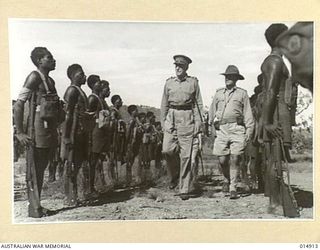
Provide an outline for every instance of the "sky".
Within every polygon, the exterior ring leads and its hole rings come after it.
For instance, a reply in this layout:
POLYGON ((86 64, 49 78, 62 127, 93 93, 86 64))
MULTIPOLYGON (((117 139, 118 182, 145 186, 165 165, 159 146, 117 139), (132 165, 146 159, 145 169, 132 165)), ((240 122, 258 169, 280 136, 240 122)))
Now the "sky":
MULTIPOLYGON (((182 54, 189 56, 193 61, 189 66, 188 75, 198 77, 203 100, 205 106, 210 106, 212 97, 217 89, 224 86, 224 77, 221 75, 229 64, 236 65, 246 80, 236 82, 238 86, 247 90, 250 96, 257 83, 257 77, 260 73, 260 67, 264 59, 270 52, 270 48, 264 37, 265 30, 272 23, 210 23, 168 22, 82 21, 50 20, 9 19, 9 39, 11 95, 12 99, 16 99, 27 76, 35 68, 30 59, 30 54, 35 46, 47 47, 56 60, 56 69, 49 74, 55 80, 58 93, 61 98, 70 82, 66 74, 67 67, 75 62, 82 65, 86 75, 96 74, 110 83, 111 95, 119 94, 126 105, 134 104, 160 107, 164 84, 167 78, 175 75, 173 60, 173 55, 182 54)), ((83 86, 86 93, 90 93, 88 86, 83 86)), ((294 23, 283 22, 290 28, 294 23)))

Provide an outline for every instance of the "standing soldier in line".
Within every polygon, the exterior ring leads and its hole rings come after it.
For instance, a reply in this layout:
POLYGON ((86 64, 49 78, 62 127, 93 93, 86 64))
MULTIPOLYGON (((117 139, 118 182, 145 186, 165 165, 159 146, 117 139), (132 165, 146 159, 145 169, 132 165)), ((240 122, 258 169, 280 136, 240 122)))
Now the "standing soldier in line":
POLYGON ((225 179, 224 181, 222 190, 225 192, 230 192, 230 199, 237 199, 238 197, 236 185, 241 162, 245 147, 252 135, 254 124, 248 95, 246 90, 243 89, 236 86, 236 82, 239 80, 243 80, 244 78, 239 72, 238 68, 233 65, 229 65, 224 74, 226 87, 217 90, 210 108, 209 115, 209 123, 213 125, 216 131, 216 138, 214 144, 213 154, 218 156, 220 165, 225 179))
POLYGON ((287 94, 292 92, 292 82, 288 80, 289 76, 289 72, 283 60, 281 51, 276 45, 275 41, 280 34, 288 30, 287 26, 280 23, 269 25, 269 27, 265 32, 266 39, 271 48, 271 53, 264 61, 261 67, 263 75, 263 83, 265 90, 262 116, 264 132, 263 131, 263 136, 265 147, 265 157, 267 158, 266 175, 266 184, 268 184, 265 191, 266 195, 270 197, 270 202, 268 210, 271 213, 279 213, 282 206, 280 190, 279 178, 282 178, 282 169, 281 174, 275 169, 275 165, 279 160, 277 155, 282 155, 282 159, 289 159, 289 150, 291 146, 291 120, 290 111, 285 100, 287 94), (276 147, 278 141, 282 144, 283 149, 276 147))
POLYGON ((54 80, 49 76, 49 72, 55 69, 56 62, 51 53, 45 47, 36 47, 31 53, 31 59, 37 70, 31 72, 28 76, 21 90, 17 101, 14 107, 14 120, 16 127, 16 137, 21 144, 27 147, 27 154, 26 158, 27 162, 27 179, 28 199, 29 203, 28 208, 28 216, 37 218, 48 215, 48 210, 40 206, 40 199, 44 176, 44 172, 48 164, 53 151, 57 146, 58 141, 57 134, 57 128, 59 120, 59 98, 56 91, 54 80), (28 134, 24 132, 23 125, 24 109, 24 105, 27 99, 29 103, 28 134), (46 108, 52 107, 51 112, 47 112, 46 108))
MULTIPOLYGON (((90 162, 89 167, 89 192, 88 196, 95 197, 99 196, 95 188, 95 172, 98 167, 100 155, 101 147, 104 143, 105 136, 103 132, 97 135, 97 131, 99 133, 98 123, 95 123, 95 126, 89 136, 89 156, 90 162)), ((104 109, 103 103, 99 96, 102 92, 101 90, 100 77, 97 75, 90 75, 87 79, 87 85, 92 91, 88 98, 88 108, 90 112, 95 112, 95 118, 97 118, 100 110, 104 109)))
MULTIPOLYGON (((92 155, 92 161, 91 170, 93 174, 91 181, 91 185, 94 185, 95 177, 95 172, 97 173, 102 185, 104 186, 106 185, 103 167, 103 163, 108 154, 108 160, 110 160, 110 156, 109 156, 112 137, 111 129, 110 128, 111 116, 110 109, 108 105, 105 100, 110 94, 109 81, 101 80, 99 84, 99 92, 98 96, 100 102, 93 105, 97 105, 96 113, 96 117, 97 117, 95 126, 93 130, 92 137, 92 149, 91 147, 92 155)), ((94 104, 96 102, 96 98, 92 100, 94 104)), ((89 108, 91 101, 89 98, 89 108)))
POLYGON ((202 109, 202 99, 197 77, 188 76, 187 72, 189 65, 192 61, 189 57, 182 55, 173 56, 176 76, 168 78, 165 84, 164 89, 161 106, 161 121, 163 125, 164 132, 163 151, 167 163, 170 182, 169 188, 172 189, 177 185, 177 181, 179 178, 179 194, 182 200, 186 200, 190 198, 195 190, 194 184, 195 170, 195 160, 198 144, 197 134, 201 131, 201 122, 200 113, 202 109), (180 172, 178 169, 180 165, 180 172))
POLYGON ((161 124, 161 122, 157 121, 154 125, 155 129, 154 129, 156 137, 156 141, 154 150, 155 166, 155 167, 158 172, 158 177, 161 177, 163 173, 162 160, 162 150, 163 134, 161 124))
POLYGON ((140 184, 144 183, 145 177, 144 159, 144 155, 143 136, 145 131, 144 128, 146 121, 146 113, 144 112, 140 112, 138 115, 137 120, 138 126, 137 130, 139 138, 139 142, 138 161, 137 179, 137 183, 140 184))
POLYGON ((150 161, 156 160, 155 159, 155 149, 157 141, 156 134, 156 130, 155 126, 156 118, 153 112, 149 111, 148 113, 147 111, 147 117, 149 116, 150 136, 149 150, 148 148, 149 153, 149 157, 150 161))
POLYGON ((146 116, 146 121, 143 126, 144 134, 143 132, 142 143, 142 159, 145 170, 150 169, 151 157, 150 150, 152 133, 153 131, 153 116, 154 116, 153 112, 149 111, 147 111, 146 116))
POLYGON ((136 158, 137 157, 139 153, 140 144, 140 135, 138 129, 139 125, 137 121, 138 111, 138 109, 136 105, 129 105, 127 109, 128 112, 130 116, 130 119, 127 126, 126 135, 127 148, 126 163, 126 185, 128 186, 131 184, 132 180, 132 167, 136 158))
MULTIPOLYGON (((80 87, 86 83, 86 76, 82 68, 79 64, 73 64, 67 68, 67 77, 71 80, 71 84, 67 89, 64 95, 64 99, 66 103, 66 118, 63 129, 62 138, 62 158, 66 160, 65 171, 65 196, 66 194, 65 204, 69 206, 78 206, 78 186, 77 179, 79 170, 83 164, 88 163, 88 153, 89 133, 92 129, 92 115, 87 112, 88 108, 88 100, 86 94, 80 87)), ((89 178, 86 175, 85 178, 89 178)))
POLYGON ((125 143, 126 135, 126 128, 125 123, 121 116, 120 111, 121 106, 122 107, 123 103, 121 97, 118 95, 114 95, 111 97, 111 101, 113 105, 110 109, 111 115, 111 122, 112 134, 111 159, 110 159, 112 174, 112 178, 117 180, 115 181, 119 181, 118 162, 119 160, 121 165, 125 162, 126 146, 126 141, 125 143))
MULTIPOLYGON (((259 95, 262 91, 262 85, 257 85, 254 90, 254 94, 250 98, 250 105, 252 110, 254 121, 255 126, 254 127, 253 137, 247 145, 245 150, 246 154, 246 166, 248 166, 250 173, 250 185, 253 190, 258 190, 256 189, 262 190, 263 185, 262 184, 263 180, 262 178, 261 157, 260 146, 258 141, 259 113, 262 110, 258 110, 258 107, 259 95)), ((245 171, 247 172, 247 167, 245 167, 245 171)))

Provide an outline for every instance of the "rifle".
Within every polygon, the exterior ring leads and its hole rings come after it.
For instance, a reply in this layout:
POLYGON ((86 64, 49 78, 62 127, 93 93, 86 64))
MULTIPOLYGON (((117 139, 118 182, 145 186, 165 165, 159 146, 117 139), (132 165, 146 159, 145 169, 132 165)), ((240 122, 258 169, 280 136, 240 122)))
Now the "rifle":
POLYGON ((202 154, 202 134, 198 134, 199 145, 199 149, 198 154, 200 161, 201 165, 202 175, 205 176, 203 161, 202 154))
POLYGON ((117 141, 118 125, 118 121, 116 121, 115 126, 113 137, 113 144, 112 142, 113 146, 112 145, 113 149, 113 160, 115 165, 113 166, 115 171, 115 176, 117 182, 118 180, 118 163, 117 165, 118 160, 117 157, 118 159, 117 152, 118 148, 117 147, 117 141))
POLYGON ((42 217, 42 212, 40 202, 40 192, 37 181, 35 157, 35 130, 34 126, 36 107, 36 95, 34 92, 31 97, 30 104, 29 114, 28 127, 28 134, 32 141, 31 144, 27 145, 26 150, 26 178, 28 198, 29 203, 28 206, 28 213, 30 217, 38 218, 42 217))
POLYGON ((289 173, 288 162, 286 158, 283 142, 283 141, 284 140, 276 138, 274 142, 274 147, 276 155, 276 160, 275 164, 277 176, 277 179, 279 183, 280 189, 280 195, 283 208, 284 216, 293 218, 298 217, 300 216, 299 209, 292 190, 290 186, 290 180, 289 173), (287 184, 284 180, 283 172, 286 172, 287 180, 287 184), (285 164, 285 168, 282 167, 282 160, 284 160, 285 164))

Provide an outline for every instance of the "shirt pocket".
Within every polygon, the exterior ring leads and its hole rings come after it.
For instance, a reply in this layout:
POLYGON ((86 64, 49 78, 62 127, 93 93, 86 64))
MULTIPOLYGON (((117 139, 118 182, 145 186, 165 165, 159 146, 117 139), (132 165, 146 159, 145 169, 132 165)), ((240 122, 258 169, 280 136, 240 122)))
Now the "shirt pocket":
POLYGON ((242 112, 243 108, 243 102, 239 100, 232 100, 232 104, 234 108, 235 109, 241 112, 242 112))
POLYGON ((225 101, 224 98, 220 97, 218 97, 216 103, 216 110, 218 111, 222 111, 225 105, 225 101))

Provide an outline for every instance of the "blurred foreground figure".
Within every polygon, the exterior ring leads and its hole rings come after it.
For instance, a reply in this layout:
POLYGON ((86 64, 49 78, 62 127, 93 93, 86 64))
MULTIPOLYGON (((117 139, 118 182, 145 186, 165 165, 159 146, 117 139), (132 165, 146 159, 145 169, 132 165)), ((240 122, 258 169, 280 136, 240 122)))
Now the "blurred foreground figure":
POLYGON ((281 50, 284 55, 288 58, 292 65, 292 75, 293 81, 299 83, 313 93, 313 34, 313 22, 298 22, 292 27, 287 31, 281 34, 276 40, 276 44, 281 50))
POLYGON ((289 150, 292 144, 291 133, 291 117, 289 108, 293 86, 293 82, 289 77, 289 72, 282 58, 282 52, 275 42, 280 35, 288 30, 287 26, 281 23, 277 23, 269 26, 265 33, 265 37, 271 48, 271 52, 264 61, 261 67, 263 77, 264 99, 262 110, 263 137, 265 152, 266 171, 265 172, 265 195, 269 197, 270 201, 268 211, 270 213, 278 213, 282 214, 281 209, 286 217, 295 217, 299 216, 292 190, 290 188, 290 183, 284 183, 284 172, 288 173, 288 161, 290 158, 289 150))

